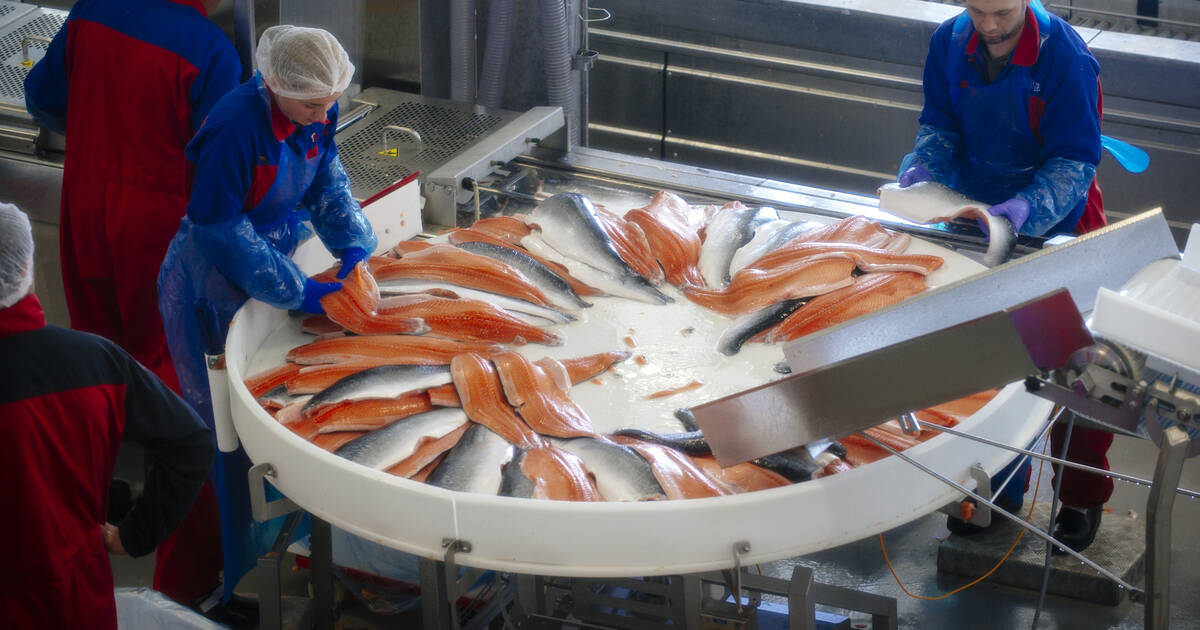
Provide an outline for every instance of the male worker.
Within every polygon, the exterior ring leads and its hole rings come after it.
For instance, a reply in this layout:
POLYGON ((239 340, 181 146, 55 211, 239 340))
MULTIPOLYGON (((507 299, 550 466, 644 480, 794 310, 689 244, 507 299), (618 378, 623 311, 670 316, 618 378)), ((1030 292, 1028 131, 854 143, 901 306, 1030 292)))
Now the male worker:
MULTIPOLYGON (((1107 224, 1095 172, 1100 156, 1101 97, 1097 62, 1076 32, 1064 21, 1048 12, 1035 0, 967 0, 965 12, 941 24, 932 37, 923 75, 925 101, 914 149, 901 163, 899 182, 903 187, 927 180, 942 183, 972 198, 990 204, 989 214, 1007 217, 1020 233, 1042 236, 1088 231, 1107 224)), ((1098 530, 1103 504, 1112 494, 1112 479, 1070 469, 1064 473, 1061 498, 1064 504, 1056 520, 1055 536, 1078 551, 1089 546, 1098 530)), ((1111 433, 1075 428, 1067 459, 1107 469, 1106 453, 1113 440, 1111 433)), ((1008 507, 1021 505, 1025 473, 1009 484, 1016 496, 1006 494, 1008 507)), ((1064 428, 1056 425, 1052 433, 1054 454, 1060 454, 1064 428)), ((969 531, 961 521, 949 523, 957 531, 969 531)))
MULTIPOLYGON (((61 205, 60 246, 64 286, 72 328, 101 335, 117 343, 178 393, 180 389, 163 332, 156 287, 157 276, 168 245, 184 214, 191 188, 184 148, 217 100, 240 82, 238 55, 227 37, 207 16, 221 0, 79 0, 25 83, 27 109, 48 128, 67 136, 61 205)), ((211 487, 206 487, 177 534, 158 548, 154 587, 182 604, 191 605, 218 588, 221 563, 217 502, 211 487)))
POLYGON ((101 337, 46 325, 40 304, 33 290, 33 240, 29 219, 15 206, 0 202, 0 381, 0 475, 9 485, 0 496, 1 536, 8 544, 5 575, 0 581, 0 618, 8 628, 118 628, 109 553, 142 555, 150 552, 183 519, 205 480, 215 450, 211 432, 183 400, 120 348, 101 337), (121 440, 135 441, 145 446, 148 465, 144 491, 120 524, 105 523, 107 491, 121 440))

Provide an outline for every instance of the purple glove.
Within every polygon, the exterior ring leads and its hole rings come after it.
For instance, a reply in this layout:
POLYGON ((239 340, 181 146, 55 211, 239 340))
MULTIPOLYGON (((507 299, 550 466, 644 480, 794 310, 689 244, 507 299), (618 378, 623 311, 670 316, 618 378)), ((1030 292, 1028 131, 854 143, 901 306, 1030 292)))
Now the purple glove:
POLYGON ((303 301, 300 307, 301 311, 312 314, 326 314, 320 302, 321 298, 326 295, 342 288, 342 282, 321 282, 308 278, 305 282, 303 297, 303 301))
POLYGON ((347 247, 341 252, 342 265, 336 276, 337 279, 344 279, 356 265, 367 258, 367 253, 364 249, 357 247, 347 247))
POLYGON ((1019 198, 1013 198, 1006 201, 988 208, 988 212, 994 216, 1003 216, 1009 219, 1018 232, 1029 217, 1030 211, 1030 206, 1028 202, 1019 198))
POLYGON ((898 179, 899 184, 903 189, 914 184, 922 182, 933 181, 933 176, 923 165, 915 164, 902 173, 898 179))

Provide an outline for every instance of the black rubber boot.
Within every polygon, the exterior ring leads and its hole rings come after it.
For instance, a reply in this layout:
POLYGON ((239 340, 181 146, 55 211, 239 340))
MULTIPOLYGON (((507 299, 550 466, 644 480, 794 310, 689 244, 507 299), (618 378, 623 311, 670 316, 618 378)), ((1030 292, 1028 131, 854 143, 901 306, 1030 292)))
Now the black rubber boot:
MULTIPOLYGON (((1053 537, 1077 552, 1081 552, 1088 548, 1095 538, 1099 528, 1103 511, 1102 506, 1090 508, 1083 512, 1063 506, 1059 511, 1054 521, 1053 537)), ((1053 550, 1055 554, 1065 555, 1066 551, 1057 546, 1053 550)))

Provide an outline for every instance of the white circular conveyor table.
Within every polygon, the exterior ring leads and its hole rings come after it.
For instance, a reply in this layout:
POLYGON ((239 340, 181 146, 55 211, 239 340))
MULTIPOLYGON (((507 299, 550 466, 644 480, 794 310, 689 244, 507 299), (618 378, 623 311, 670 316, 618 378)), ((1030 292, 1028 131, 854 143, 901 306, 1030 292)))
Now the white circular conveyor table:
MULTIPOLYGON (((235 316, 227 341, 226 354, 234 427, 252 462, 273 465, 275 486, 298 505, 334 525, 380 544, 433 559, 442 558, 444 537, 469 541, 472 551, 456 555, 456 562, 470 566, 540 575, 610 577, 691 573, 732 567, 734 542, 749 541, 751 550, 740 559, 744 563, 758 563, 810 553, 883 532, 924 515, 955 499, 957 493, 940 481, 893 456, 834 476, 779 488, 717 498, 633 503, 577 503, 458 493, 369 469, 314 446, 278 423, 256 403, 242 383, 246 375, 282 363, 285 351, 312 338, 299 332, 297 318, 252 299, 235 316)), ((732 359, 715 351, 716 341, 730 320, 694 305, 667 286, 676 303, 658 307, 616 298, 597 298, 579 321, 555 327, 568 339, 562 347, 527 345, 518 349, 532 357, 567 357, 628 348, 646 358, 644 363, 628 359, 599 380, 576 385, 570 393, 603 432, 631 426, 662 432, 682 431, 671 411, 758 385, 778 376, 772 369, 782 358, 782 347, 750 344, 732 359), (705 386, 657 400, 645 400, 647 394, 689 383, 696 378, 705 386)), ((1029 395, 1015 382, 957 428, 1013 446, 1031 442, 1052 404, 1029 395)), ((992 475, 1013 458, 1008 451, 941 434, 905 452, 910 456, 970 488, 970 467, 978 462, 992 475)), ((932 243, 915 240, 907 252, 941 254, 947 263, 927 279, 932 287, 981 271, 979 263, 932 243)), ((333 261, 313 239, 296 258, 312 273, 333 261)))

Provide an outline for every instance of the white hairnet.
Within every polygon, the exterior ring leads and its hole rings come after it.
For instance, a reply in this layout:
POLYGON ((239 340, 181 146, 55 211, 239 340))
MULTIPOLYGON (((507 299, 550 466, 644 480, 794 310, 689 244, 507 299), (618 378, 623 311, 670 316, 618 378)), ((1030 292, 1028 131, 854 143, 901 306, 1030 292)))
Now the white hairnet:
POLYGON ((0 308, 8 308, 26 295, 33 281, 33 256, 34 246, 31 225, 27 216, 16 205, 0 202, 0 308))
POLYGON ((300 99, 322 99, 344 91, 349 84, 355 69, 346 52, 333 35, 322 29, 282 25, 266 28, 260 39, 255 55, 256 66, 272 91, 287 98, 300 99))

